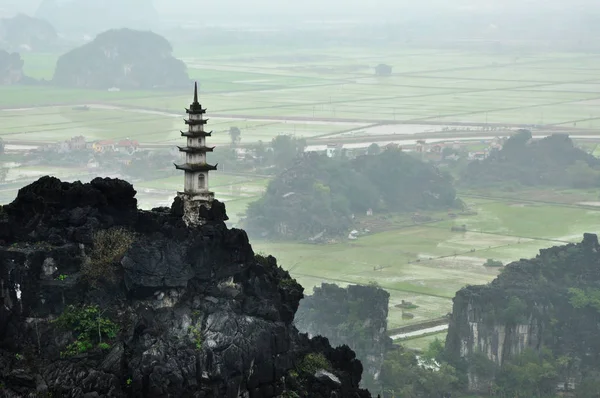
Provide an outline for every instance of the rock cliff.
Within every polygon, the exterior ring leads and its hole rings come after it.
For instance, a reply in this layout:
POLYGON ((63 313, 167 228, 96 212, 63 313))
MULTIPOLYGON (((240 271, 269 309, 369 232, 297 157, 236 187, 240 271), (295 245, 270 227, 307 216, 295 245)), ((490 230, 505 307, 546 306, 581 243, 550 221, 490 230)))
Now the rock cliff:
POLYGON ((557 382, 581 378, 582 374, 598 371, 600 360, 600 342, 597 337, 600 329, 600 247, 596 235, 586 233, 582 242, 541 250, 537 257, 512 263, 490 284, 482 286, 469 286, 456 293, 446 343, 446 353, 449 360, 458 368, 466 372, 470 391, 488 391, 496 374, 504 368, 506 364, 526 350, 540 351, 548 348, 555 358, 569 358, 569 367, 558 371, 556 378, 557 382))
POLYGON ((11 51, 46 51, 53 50, 59 40, 58 35, 53 26, 47 21, 22 14, 19 14, 11 18, 0 19, 0 46, 11 51))
POLYGON ((377 391, 381 389, 380 375, 384 360, 385 354, 392 344, 392 340, 387 335, 387 321, 389 298, 389 293, 382 289, 372 286, 352 285, 342 289, 335 284, 323 284, 315 289, 314 294, 303 299, 296 314, 294 323, 299 330, 313 336, 319 335, 327 337, 332 345, 336 346, 345 344, 355 351, 364 368, 363 385, 371 391, 377 391))
POLYGON ((24 63, 19 54, 17 53, 9 53, 0 49, 0 85, 12 85, 20 83, 24 77, 23 70, 24 63))
POLYGON ((0 382, 7 397, 23 397, 37 394, 66 397, 370 397, 369 392, 358 388, 363 367, 348 346, 332 349, 325 338, 310 339, 291 325, 304 289, 270 258, 254 255, 245 231, 226 228, 225 206, 216 201, 206 214, 207 224, 192 230, 181 221, 182 204, 176 199, 172 207, 138 211, 134 188, 126 181, 98 178, 87 184, 62 182, 54 177, 44 177, 20 190, 15 201, 0 208, 0 382))
POLYGON ((186 65, 180 60, 173 57, 171 44, 164 38, 152 32, 127 29, 108 30, 98 35, 94 40, 63 55, 58 60, 53 79, 54 83, 60 86, 100 89, 109 89, 115 87, 121 89, 168 89, 188 87, 190 83, 187 73, 186 65))

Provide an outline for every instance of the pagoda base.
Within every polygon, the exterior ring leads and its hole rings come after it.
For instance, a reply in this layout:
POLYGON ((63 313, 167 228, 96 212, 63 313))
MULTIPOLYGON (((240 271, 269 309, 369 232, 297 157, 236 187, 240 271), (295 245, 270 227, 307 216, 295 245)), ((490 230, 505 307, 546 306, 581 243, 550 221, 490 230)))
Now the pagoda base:
POLYGON ((200 217, 200 208, 204 206, 207 210, 211 208, 214 197, 214 192, 205 191, 207 192, 195 193, 178 192, 178 197, 182 200, 183 206, 183 219, 188 227, 193 227, 203 225, 207 221, 200 217))

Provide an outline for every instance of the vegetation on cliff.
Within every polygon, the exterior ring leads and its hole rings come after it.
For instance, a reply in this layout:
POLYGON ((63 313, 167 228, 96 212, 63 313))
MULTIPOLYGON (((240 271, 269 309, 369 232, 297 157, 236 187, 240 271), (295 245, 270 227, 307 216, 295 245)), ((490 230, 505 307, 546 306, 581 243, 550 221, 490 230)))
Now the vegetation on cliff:
POLYGON ((445 209, 455 205, 456 195, 450 176, 441 173, 432 165, 425 163, 398 149, 388 149, 377 155, 365 155, 352 160, 332 158, 316 154, 306 154, 297 158, 293 165, 282 172, 270 183, 264 196, 249 206, 247 214, 248 228, 267 232, 273 236, 300 238, 308 238, 324 231, 329 235, 347 234, 352 225, 352 214, 363 214, 369 209, 376 211, 412 211, 426 209, 445 209))
POLYGON ((105 89, 116 87, 122 89, 142 89, 187 87, 189 83, 186 65, 181 61, 172 56, 172 47, 166 39, 157 34, 147 31, 137 31, 129 29, 108 30, 98 35, 94 40, 63 55, 58 60, 53 80, 55 84, 62 86, 86 88, 105 89))
POLYGON ((453 311, 446 343, 446 358, 462 372, 468 389, 476 391, 495 391, 501 396, 513 396, 517 393, 532 397, 546 397, 553 394, 557 385, 576 391, 577 396, 587 396, 600 369, 600 342, 597 337, 600 320, 600 247, 596 235, 585 234, 582 243, 542 249, 536 258, 509 263, 497 279, 485 286, 470 286, 459 291, 454 299, 453 311))
POLYGON ((374 392, 381 390, 381 385, 378 379, 381 371, 386 351, 390 347, 392 342, 387 335, 387 321, 389 294, 384 290, 375 286, 350 285, 346 288, 342 288, 336 285, 323 283, 320 287, 316 287, 313 294, 304 298, 301 302, 294 320, 296 326, 301 332, 327 337, 333 346, 348 345, 355 353, 363 365, 364 371, 362 380, 365 387, 374 392))
POLYGON ((475 160, 468 165, 461 178, 462 182, 476 186, 483 186, 503 182, 516 182, 527 185, 567 186, 577 188, 596 187, 600 185, 600 160, 580 149, 575 147, 572 140, 567 135, 559 134, 552 135, 539 140, 532 140, 531 132, 527 130, 520 130, 508 139, 501 150, 493 150, 485 160, 475 160))
POLYGON ((0 208, 0 383, 6 396, 62 396, 159 397, 170 396, 237 397, 241 395, 256 398, 283 396, 328 398, 332 396, 368 398, 371 394, 359 388, 362 366, 348 346, 332 348, 325 338, 310 338, 298 333, 292 322, 304 289, 270 257, 255 256, 244 231, 225 227, 225 206, 216 200, 201 215, 207 223, 198 227, 187 227, 182 219, 183 203, 176 197, 172 207, 138 211, 134 188, 126 181, 98 178, 88 183, 67 183, 51 177, 44 177, 20 190, 14 202, 0 208))

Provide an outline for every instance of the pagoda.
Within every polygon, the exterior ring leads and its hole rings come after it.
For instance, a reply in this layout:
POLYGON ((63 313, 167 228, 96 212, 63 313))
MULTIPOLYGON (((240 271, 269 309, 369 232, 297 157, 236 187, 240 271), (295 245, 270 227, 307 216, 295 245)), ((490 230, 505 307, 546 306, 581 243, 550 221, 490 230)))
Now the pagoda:
POLYGON ((195 83, 193 104, 186 111, 188 118, 183 120, 188 127, 188 131, 181 131, 181 135, 187 138, 187 146, 183 147, 178 147, 181 152, 185 153, 185 163, 181 164, 175 164, 176 169, 184 171, 184 188, 183 192, 178 192, 178 196, 183 200, 184 212, 183 218, 187 225, 201 225, 203 221, 200 216, 199 212, 201 207, 210 208, 214 198, 214 193, 209 191, 208 182, 208 175, 209 171, 217 169, 217 165, 211 165, 207 163, 206 153, 214 151, 214 147, 206 147, 206 137, 210 137, 212 132, 207 132, 203 129, 207 122, 207 119, 202 119, 207 109, 203 109, 198 100, 198 96, 197 83, 195 83))

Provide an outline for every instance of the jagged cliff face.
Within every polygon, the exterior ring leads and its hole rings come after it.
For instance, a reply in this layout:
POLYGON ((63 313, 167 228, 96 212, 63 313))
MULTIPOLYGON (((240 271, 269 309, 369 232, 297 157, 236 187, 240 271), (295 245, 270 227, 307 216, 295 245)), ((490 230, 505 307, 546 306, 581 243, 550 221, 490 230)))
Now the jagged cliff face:
POLYGON ((538 351, 544 348, 550 349, 555 357, 567 356, 575 359, 576 367, 571 375, 597 370, 600 365, 600 343, 597 338, 600 327, 600 308, 596 299, 600 285, 600 247, 596 235, 585 234, 583 243, 541 250, 536 259, 522 260, 508 265, 501 275, 489 285, 467 287, 458 292, 454 299, 453 310, 446 342, 446 351, 453 364, 467 372, 469 389, 473 391, 486 391, 494 377, 493 372, 480 371, 477 356, 482 355, 499 369, 527 349, 538 351), (577 292, 581 292, 582 299, 577 292))
POLYGON ((325 339, 312 339, 300 334, 291 323, 303 290, 272 258, 255 257, 245 231, 225 228, 225 206, 217 201, 202 215, 208 222, 200 228, 188 229, 181 219, 182 205, 177 199, 172 208, 138 211, 133 186, 121 180, 97 179, 88 184, 62 182, 54 178, 45 177, 20 190, 14 203, 1 207, 0 215, 0 382, 9 397, 27 396, 32 393, 49 393, 64 397, 272 397, 293 391, 300 396, 323 397, 370 397, 367 392, 358 389, 362 367, 348 347, 333 350, 325 339), (305 357, 312 353, 326 358, 315 366, 307 366, 305 357), (118 255, 113 249, 124 248, 118 255))
POLYGON ((314 294, 303 299, 296 314, 294 323, 301 332, 307 333, 311 336, 321 335, 328 338, 333 346, 340 346, 345 344, 355 351, 364 368, 363 385, 371 391, 378 391, 382 388, 379 378, 387 349, 391 346, 392 342, 387 335, 387 322, 389 295, 385 290, 376 287, 355 285, 341 288, 333 284, 323 284, 315 289, 314 294))
POLYGON ((24 75, 23 70, 24 63, 19 54, 17 53, 9 53, 0 49, 0 85, 11 85, 18 84, 22 80, 24 75))

